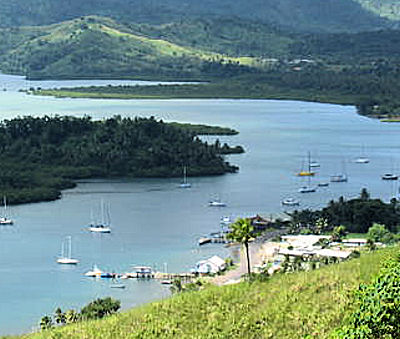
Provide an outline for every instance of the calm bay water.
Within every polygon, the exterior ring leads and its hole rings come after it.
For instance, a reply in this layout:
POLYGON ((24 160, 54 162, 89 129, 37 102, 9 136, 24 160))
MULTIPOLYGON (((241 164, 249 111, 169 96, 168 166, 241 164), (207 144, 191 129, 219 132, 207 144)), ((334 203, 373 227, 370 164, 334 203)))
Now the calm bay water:
MULTIPOLYGON (((219 245, 197 246, 198 237, 218 229, 219 218, 224 215, 246 216, 258 213, 268 214, 283 211, 281 200, 288 196, 298 197, 303 207, 316 208, 341 195, 352 197, 358 194, 362 187, 367 187, 373 196, 388 200, 398 192, 397 183, 381 181, 380 175, 389 171, 400 172, 400 124, 388 124, 358 116, 354 108, 334 105, 286 101, 246 100, 142 100, 122 101, 79 99, 61 99, 29 96, 10 90, 0 93, 0 119, 24 115, 65 114, 81 115, 88 114, 98 119, 119 114, 123 116, 154 116, 163 120, 211 124, 231 127, 240 130, 239 136, 219 138, 223 141, 243 145, 247 153, 231 156, 228 160, 240 166, 240 173, 216 177, 189 178, 193 188, 186 190, 178 189, 179 179, 147 179, 81 182, 76 189, 64 191, 62 199, 54 202, 11 207, 12 216, 16 221, 14 226, 0 228, 0 298, 2 305, 0 312, 0 334, 20 333, 31 330, 43 315, 53 313, 56 307, 79 308, 94 298, 109 295, 121 300, 124 308, 168 296, 168 289, 153 281, 128 281, 126 290, 111 289, 109 281, 96 281, 82 276, 94 264, 105 270, 120 272, 127 271, 132 264, 150 264, 164 270, 165 262, 169 271, 187 271, 197 260, 216 254, 227 255, 228 251, 219 245), (315 193, 302 195, 296 192, 304 182, 293 174, 300 170, 308 151, 322 166, 313 182, 328 181, 330 175, 346 170, 350 182, 334 184, 315 193), (90 209, 98 210, 101 199, 110 204, 113 233, 109 235, 91 235, 84 229, 90 220, 90 209), (73 238, 73 255, 82 262, 76 267, 61 267, 54 262, 60 252, 61 242, 67 234, 73 238), (229 206, 223 209, 207 208, 207 200, 218 195, 229 206), (370 164, 356 164, 352 161, 361 154, 362 148, 371 160, 370 164)), ((57 82, 50 87, 63 87, 63 82, 57 82)))

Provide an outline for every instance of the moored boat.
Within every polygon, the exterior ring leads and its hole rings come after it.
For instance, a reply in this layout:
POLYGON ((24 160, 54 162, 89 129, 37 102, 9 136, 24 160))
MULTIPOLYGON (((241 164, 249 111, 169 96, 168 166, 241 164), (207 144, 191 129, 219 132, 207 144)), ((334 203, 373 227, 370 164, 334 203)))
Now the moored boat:
POLYGON ((98 265, 94 265, 92 269, 92 270, 89 271, 84 274, 85 276, 90 277, 101 277, 101 274, 105 273, 96 266, 98 265))
POLYGON ((310 186, 305 186, 301 187, 298 191, 300 193, 309 193, 316 192, 316 187, 310 186))
POLYGON ((361 156, 355 160, 355 163, 361 164, 365 164, 370 162, 369 158, 361 156))
POLYGON ((226 207, 226 203, 222 202, 218 200, 211 200, 213 201, 209 201, 208 206, 213 207, 226 207))
POLYGON ((191 188, 191 184, 187 181, 187 168, 188 167, 184 166, 183 171, 183 180, 181 184, 178 186, 181 188, 191 188))
POLYGON ((72 240, 71 236, 68 236, 62 243, 61 257, 57 258, 57 263, 60 264, 75 265, 79 263, 79 260, 77 259, 72 258, 72 240))
POLYGON ((398 176, 394 174, 390 173, 385 173, 385 174, 381 176, 382 180, 398 180, 398 176))
POLYGON ((338 175, 333 175, 330 177, 330 181, 333 182, 347 182, 348 180, 347 175, 345 174, 336 174, 338 175))
POLYGON ((282 201, 282 205, 289 206, 296 206, 300 205, 300 201, 294 198, 288 197, 290 198, 287 198, 283 200, 282 201))

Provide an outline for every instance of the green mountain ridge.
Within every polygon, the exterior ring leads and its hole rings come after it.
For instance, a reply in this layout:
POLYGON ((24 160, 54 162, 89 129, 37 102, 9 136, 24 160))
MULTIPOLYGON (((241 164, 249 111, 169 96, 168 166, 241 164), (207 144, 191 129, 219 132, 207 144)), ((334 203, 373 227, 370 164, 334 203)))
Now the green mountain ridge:
POLYGON ((0 43, 1 47, 0 66, 3 72, 25 74, 32 78, 111 77, 130 78, 152 76, 179 78, 201 78, 204 74, 215 73, 215 67, 224 73, 246 71, 248 67, 258 64, 256 59, 249 57, 233 57, 188 46, 182 46, 157 37, 148 36, 142 33, 140 26, 136 25, 127 26, 121 25, 110 19, 95 17, 87 17, 49 26, 6 29, 0 30, 0 43))
POLYGON ((368 0, 317 0, 234 0, 205 0, 201 1, 189 0, 91 0, 84 1, 72 0, 66 1, 50 0, 0 0, 0 26, 7 27, 33 25, 46 25, 73 19, 79 17, 92 15, 107 16, 126 23, 139 22, 145 22, 157 24, 186 19, 217 17, 234 18, 272 25, 276 27, 282 27, 297 32, 311 31, 338 32, 348 31, 352 32, 387 28, 391 25, 391 21, 378 15, 374 7, 367 5, 368 0))
POLYGON ((231 20, 218 21, 206 20, 186 21, 157 26, 145 24, 122 25, 109 18, 91 16, 48 26, 10 28, 0 29, 0 68, 3 72, 27 75, 31 78, 142 78, 151 77, 179 79, 199 79, 250 72, 252 67, 267 67, 265 62, 254 56, 265 54, 274 57, 287 54, 289 45, 292 41, 291 37, 281 35, 266 27, 246 22, 237 23, 231 20))

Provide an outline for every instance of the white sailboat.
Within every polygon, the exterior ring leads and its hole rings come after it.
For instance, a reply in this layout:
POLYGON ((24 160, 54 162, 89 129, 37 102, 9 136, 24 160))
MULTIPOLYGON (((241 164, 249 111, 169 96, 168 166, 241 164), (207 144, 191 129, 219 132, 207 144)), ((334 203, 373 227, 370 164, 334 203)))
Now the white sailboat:
POLYGON ((342 163, 342 169, 343 167, 342 173, 339 173, 331 176, 330 179, 331 182, 335 182, 337 183, 342 182, 346 182, 348 181, 348 177, 346 173, 344 160, 342 163))
POLYGON ((309 175, 308 179, 308 183, 307 185, 303 185, 298 191, 300 193, 311 193, 316 192, 317 188, 316 186, 311 186, 311 178, 309 175))
POLYGON ((227 204, 223 202, 218 198, 217 199, 211 200, 209 201, 208 206, 211 207, 226 207, 227 205, 227 204))
POLYGON ((90 277, 96 277, 100 278, 101 276, 104 272, 97 267, 97 265, 93 265, 93 266, 92 270, 89 271, 84 274, 85 276, 90 277))
POLYGON ((11 225, 13 224, 13 220, 7 217, 7 209, 6 198, 4 195, 3 199, 4 209, 4 213, 3 217, 0 217, 0 225, 11 225))
POLYGON ((92 220, 91 223, 88 228, 90 232, 95 233, 111 233, 110 220, 109 209, 107 209, 107 216, 105 210, 104 203, 102 200, 101 205, 101 222, 96 222, 92 220))
POLYGON ((72 240, 71 236, 68 236, 62 243, 61 257, 58 258, 57 261, 58 264, 64 264, 75 265, 79 263, 79 260, 72 258, 72 240))
POLYGON ((359 157, 355 159, 355 163, 362 164, 366 164, 370 162, 370 160, 365 154, 364 147, 363 147, 361 155, 359 157))
POLYGON ((183 168, 183 180, 181 184, 178 186, 181 188, 189 188, 192 186, 190 185, 192 184, 188 183, 187 178, 187 168, 185 165, 183 168))
POLYGON ((288 197, 281 201, 282 205, 287 206, 298 206, 300 205, 300 201, 292 197, 288 197))

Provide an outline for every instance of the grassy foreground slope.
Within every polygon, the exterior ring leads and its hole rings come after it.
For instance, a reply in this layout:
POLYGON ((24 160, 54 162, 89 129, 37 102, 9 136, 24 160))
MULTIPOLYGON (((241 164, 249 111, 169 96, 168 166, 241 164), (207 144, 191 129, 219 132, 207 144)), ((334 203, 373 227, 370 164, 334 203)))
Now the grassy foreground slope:
POLYGON ((343 324, 354 305, 352 291, 356 289, 360 282, 367 282, 377 273, 384 258, 399 248, 394 248, 371 253, 345 263, 329 266, 310 272, 302 272, 286 275, 277 275, 267 282, 250 284, 244 283, 221 287, 214 287, 198 292, 187 292, 163 301, 150 304, 111 317, 101 321, 84 322, 69 326, 27 336, 33 338, 201 338, 328 338, 334 329, 343 324))

